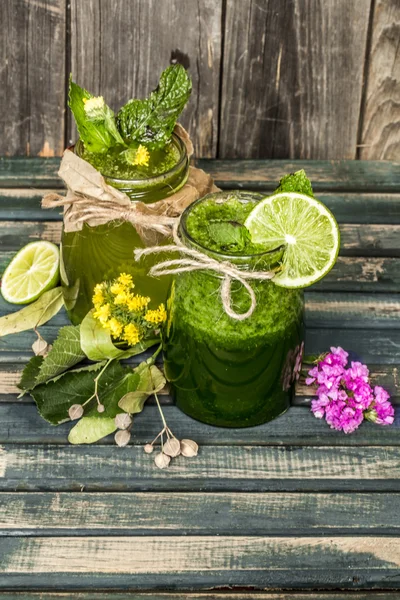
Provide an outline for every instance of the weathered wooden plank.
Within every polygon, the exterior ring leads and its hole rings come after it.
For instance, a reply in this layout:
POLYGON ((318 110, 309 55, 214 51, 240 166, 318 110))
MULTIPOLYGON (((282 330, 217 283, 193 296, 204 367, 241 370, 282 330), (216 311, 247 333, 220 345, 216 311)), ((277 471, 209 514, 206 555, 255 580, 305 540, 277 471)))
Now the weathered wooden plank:
MULTIPOLYGON (((98 0, 88 0, 84 2, 73 0, 71 4, 71 69, 75 80, 95 94, 100 92, 116 111, 132 97, 145 97, 156 87, 161 70, 167 67, 169 60, 181 62, 188 68, 193 80, 193 94, 182 117, 182 122, 192 135, 197 156, 212 157, 216 155, 218 127, 219 77, 221 46, 221 3, 210 0, 183 3, 176 0, 165 0, 161 3, 156 0, 140 0, 133 2, 126 0, 117 0, 112 3, 103 3, 98 0), (131 63, 135 56, 135 68, 131 63)), ((68 134, 71 142, 76 140, 75 132, 70 126, 68 134)))
POLYGON ((284 587, 292 588, 313 586, 333 588, 398 588, 400 577, 400 562, 398 538, 392 537, 286 537, 189 536, 185 537, 87 537, 1 538, 0 543, 0 572, 3 576, 0 580, 1 588, 45 588, 83 589, 88 586, 100 588, 125 588, 129 586, 157 589, 161 585, 176 589, 206 589, 214 586, 231 585, 251 585, 252 589, 284 587))
MULTIPOLYGON (((240 591, 240 597, 237 593, 217 592, 186 592, 182 594, 178 592, 168 593, 159 592, 155 593, 146 592, 118 593, 118 597, 114 592, 30 592, 2 592, 2 600, 115 600, 116 596, 120 600, 188 600, 239 600, 285 600, 345 600, 343 593, 317 592, 303 593, 293 592, 262 593, 258 592, 253 593, 240 591)), ((398 592, 376 592, 366 591, 345 596, 352 600, 398 600, 398 592)))
MULTIPOLYGON (((400 292, 400 262, 398 258, 350 257, 339 257, 335 266, 329 274, 324 279, 313 286, 312 290, 326 292, 331 291, 342 292, 371 292, 375 293, 396 292, 400 292)), ((0 273, 2 273, 12 258, 15 254, 15 250, 3 251, 0 250, 0 273)))
MULTIPOLYGON (((365 294, 337 293, 329 292, 325 294, 318 292, 305 291, 305 325, 310 328, 323 328, 342 327, 347 323, 354 329, 400 329, 400 297, 396 294, 379 295, 375 294, 365 294)), ((9 304, 0 296, 0 317, 19 310, 20 306, 9 304)), ((51 325, 59 327, 70 324, 67 314, 63 309, 51 321, 51 325)))
MULTIPOLYGON (((210 160, 204 159, 195 161, 197 165, 210 173, 220 187, 231 189, 239 188, 264 190, 274 188, 281 177, 286 174, 301 169, 305 169, 316 191, 358 193, 398 193, 400 185, 400 164, 387 161, 322 161, 294 160, 210 160)), ((37 158, 0 158, 0 187, 12 187, 59 188, 63 185, 57 174, 60 158, 41 159, 37 158)))
MULTIPOLYGON (((331 346, 340 345, 356 354, 363 360, 371 364, 381 365, 385 364, 398 365, 400 358, 400 329, 350 329, 349 327, 329 328, 308 328, 306 332, 306 354, 315 354, 324 352, 331 346)), ((0 338, 0 363, 12 363, 19 364, 27 362, 32 357, 31 346, 37 338, 33 330, 0 338)), ((51 344, 57 336, 58 327, 49 323, 40 328, 42 336, 51 344)))
POLYGON ((227 3, 221 110, 220 158, 294 157, 320 159, 356 158, 357 130, 363 80, 363 60, 366 43, 370 2, 365 0, 355 3, 339 0, 324 3, 287 0, 279 4, 279 11, 273 2, 266 0, 243 0, 239 3, 227 3), (329 40, 321 54, 319 45, 313 42, 317 38, 329 40))
MULTIPOLYGON (((317 197, 331 209, 339 223, 400 224, 400 194, 359 193, 320 193, 317 197)), ((0 220, 5 221, 17 220, 28 221, 62 221, 62 213, 61 209, 43 210, 40 205, 43 195, 49 192, 59 190, 43 190, 24 188, 0 188, 0 220)))
POLYGON ((368 59, 367 82, 365 101, 362 114, 362 133, 360 153, 360 159, 386 159, 399 161, 400 157, 400 57, 398 51, 398 47, 400 32, 400 3, 396 0, 377 0, 374 4, 374 9, 371 48, 368 59))
MULTIPOLYGON (((164 404, 171 401, 170 396, 161 397, 164 413, 168 424, 177 437, 195 440, 200 445, 218 445, 303 446, 311 445, 316 446, 400 446, 400 408, 396 409, 396 419, 391 427, 382 427, 366 422, 355 432, 348 436, 333 430, 323 421, 315 418, 306 406, 294 406, 286 413, 274 421, 253 428, 215 428, 191 419, 174 406, 164 404)), ((17 401, 10 403, 0 402, 0 444, 45 444, 66 445, 69 432, 74 424, 69 422, 54 428, 41 418, 30 397, 26 396, 26 402, 17 401)), ((161 426, 160 418, 157 407, 148 402, 143 412, 135 417, 133 436, 135 444, 145 444, 153 440, 161 426)), ((115 445, 113 434, 101 440, 102 445, 115 445)))
POLYGON ((297 536, 304 535, 372 534, 376 535, 400 533, 400 494, 333 494, 263 493, 259 494, 233 493, 224 494, 202 493, 66 493, 17 493, 0 493, 0 536, 40 536, 157 535, 289 535, 293 533, 297 536))
MULTIPOLYGON (((341 239, 341 255, 350 256, 378 256, 395 257, 400 256, 400 224, 351 224, 340 225, 341 239)), ((5 250, 16 250, 33 239, 44 239, 59 244, 61 237, 62 223, 58 221, 2 221, 0 231, 0 249, 5 250)))
POLYGON ((400 261, 396 258, 350 257, 343 257, 339 256, 334 267, 323 280, 314 285, 312 289, 316 291, 370 292, 393 292, 400 291, 400 261))
POLYGON ((85 447, 41 445, 7 445, 1 446, 0 461, 0 491, 7 491, 166 491, 186 490, 191 491, 289 491, 359 491, 400 491, 400 453, 398 447, 313 447, 291 446, 280 447, 250 446, 202 446, 198 456, 192 459, 178 457, 166 471, 156 469, 152 456, 144 453, 143 446, 129 446, 122 448, 104 445, 97 445, 85 447))
POLYGON ((2 133, 0 141, 0 155, 31 154, 47 157, 61 154, 64 144, 65 62, 66 26, 65 22, 66 6, 65 0, 45 0, 38 2, 27 2, 23 0, 16 0, 12 2, 0 2, 0 21, 2 25, 2 31, 0 51, 2 68, 0 74, 0 85, 3 109, 0 115, 0 129, 2 133))

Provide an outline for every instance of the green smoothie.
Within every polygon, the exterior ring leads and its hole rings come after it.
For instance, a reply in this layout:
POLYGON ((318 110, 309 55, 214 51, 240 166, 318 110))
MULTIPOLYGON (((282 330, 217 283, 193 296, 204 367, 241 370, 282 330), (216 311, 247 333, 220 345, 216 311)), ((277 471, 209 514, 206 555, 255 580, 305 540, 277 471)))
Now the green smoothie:
MULTIPOLYGON (((164 338, 165 372, 170 382, 177 406, 194 418, 213 425, 233 427, 244 427, 259 424, 276 417, 288 408, 302 349, 303 329, 303 296, 301 291, 277 287, 270 281, 255 281, 251 283, 256 295, 257 305, 253 315, 242 321, 234 320, 225 313, 220 298, 221 278, 211 271, 195 271, 176 275, 168 303, 168 322, 164 338)), ((195 203, 184 212, 181 224, 182 239, 189 246, 199 249, 220 260, 228 260, 242 269, 263 270, 278 269, 284 251, 282 247, 270 252, 263 251, 262 247, 252 244, 243 223, 261 195, 243 192, 210 194, 195 203)), ((234 282, 232 286, 232 305, 236 312, 246 312, 250 306, 250 300, 247 292, 240 283, 234 282)))
MULTIPOLYGON (((61 276, 64 299, 70 320, 74 324, 79 324, 93 306, 92 299, 94 286, 98 283, 115 278, 122 272, 132 274, 138 293, 152 298, 151 307, 156 308, 161 303, 166 301, 170 281, 169 277, 155 279, 148 276, 148 270, 158 259, 152 255, 145 257, 139 262, 134 261, 134 250, 148 245, 169 243, 170 239, 158 234, 152 235, 149 240, 143 238, 130 222, 112 221, 107 224, 93 227, 84 224, 81 231, 63 232, 61 248, 61 276)), ((75 151, 81 156, 91 162, 96 169, 104 169, 102 173, 108 183, 126 193, 132 201, 139 200, 146 203, 153 203, 171 195, 180 189, 187 180, 189 164, 185 146, 177 136, 173 135, 171 143, 162 150, 152 152, 148 167, 123 164, 124 159, 115 147, 106 154, 87 153, 82 144, 78 143, 75 151), (118 172, 132 179, 119 179, 107 177, 109 173, 114 175, 118 172), (160 162, 156 161, 153 155, 158 156, 160 162)))

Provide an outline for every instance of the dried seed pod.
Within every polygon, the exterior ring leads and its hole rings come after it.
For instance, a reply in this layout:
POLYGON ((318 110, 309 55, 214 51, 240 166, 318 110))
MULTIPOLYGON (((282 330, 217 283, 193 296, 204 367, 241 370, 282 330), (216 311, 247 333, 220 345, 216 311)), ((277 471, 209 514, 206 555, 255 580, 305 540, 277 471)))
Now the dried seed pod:
POLYGON ((168 456, 160 451, 155 457, 155 463, 158 468, 163 469, 169 466, 169 464, 171 460, 170 456, 168 456))
POLYGON ((127 445, 129 443, 131 436, 130 432, 126 430, 118 430, 114 437, 116 443, 119 447, 123 447, 127 445))
POLYGON ((115 416, 115 425, 116 425, 118 429, 124 430, 129 428, 132 424, 132 419, 130 415, 126 413, 121 413, 115 416))
POLYGON ((167 455, 171 457, 175 457, 179 455, 181 453, 180 442, 175 438, 173 437, 168 439, 164 445, 163 450, 163 452, 167 455))
POLYGON ((153 452, 154 448, 152 444, 146 444, 144 447, 144 449, 145 453, 149 454, 153 452))
POLYGON ((99 413, 103 413, 105 410, 105 408, 103 404, 98 404, 97 409, 97 410, 99 413))
POLYGON ((198 444, 192 440, 187 439, 183 439, 180 443, 180 446, 181 454, 186 457, 193 457, 197 455, 198 453, 198 444))
POLYGON ((32 349, 37 356, 43 356, 43 357, 47 355, 51 349, 51 347, 44 339, 40 338, 38 338, 32 345, 32 349))
POLYGON ((68 413, 71 420, 76 420, 82 417, 84 410, 82 406, 78 404, 73 404, 69 409, 68 413))

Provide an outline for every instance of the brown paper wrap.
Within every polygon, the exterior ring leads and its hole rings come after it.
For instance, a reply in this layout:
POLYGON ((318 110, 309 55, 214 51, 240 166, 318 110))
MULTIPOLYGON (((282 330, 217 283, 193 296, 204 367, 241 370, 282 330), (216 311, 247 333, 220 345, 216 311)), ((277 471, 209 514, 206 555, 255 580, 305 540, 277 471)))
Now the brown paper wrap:
MULTIPOLYGON (((218 191, 211 177, 202 170, 190 166, 187 182, 179 191, 167 198, 151 204, 131 200, 126 194, 107 184, 101 173, 70 150, 65 150, 58 174, 68 187, 66 197, 53 193, 46 194, 41 202, 44 209, 64 206, 64 228, 66 232, 80 231, 85 223, 91 226, 98 226, 115 220, 128 221, 133 224, 146 245, 158 244, 163 237, 170 237, 173 224, 185 208, 195 200, 210 192, 218 191)), ((193 147, 186 131, 179 124, 175 131, 186 145, 189 157, 193 152, 193 147)))

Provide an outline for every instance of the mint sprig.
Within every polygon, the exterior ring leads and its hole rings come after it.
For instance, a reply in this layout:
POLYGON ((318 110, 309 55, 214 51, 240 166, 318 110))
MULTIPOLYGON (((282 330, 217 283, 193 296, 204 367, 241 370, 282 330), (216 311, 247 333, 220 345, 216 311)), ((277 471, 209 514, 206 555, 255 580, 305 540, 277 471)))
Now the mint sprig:
POLYGON ((274 194, 278 193, 287 192, 295 192, 304 194, 311 197, 315 197, 314 196, 311 183, 307 176, 305 171, 303 169, 294 173, 286 175, 281 179, 277 188, 274 192, 274 194))
POLYGON ((162 74, 157 88, 150 95, 148 99, 142 100, 131 99, 126 105, 122 107, 117 116, 117 126, 126 144, 137 143, 145 145, 150 149, 161 148, 169 141, 178 118, 182 111, 190 95, 192 87, 191 79, 182 65, 176 64, 167 68, 162 74))

